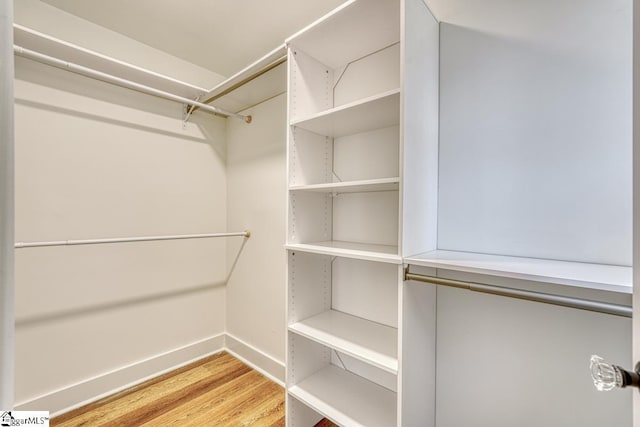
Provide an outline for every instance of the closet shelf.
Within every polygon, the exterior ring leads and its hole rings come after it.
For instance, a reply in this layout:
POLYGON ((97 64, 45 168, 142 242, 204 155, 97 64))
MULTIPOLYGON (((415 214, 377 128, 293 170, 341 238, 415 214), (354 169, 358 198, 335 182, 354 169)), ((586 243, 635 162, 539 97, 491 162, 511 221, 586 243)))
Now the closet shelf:
POLYGON ((355 58, 361 58, 378 50, 382 47, 388 46, 399 41, 400 29, 400 9, 396 2, 385 0, 363 1, 351 0, 336 9, 287 39, 285 43, 299 48, 325 65, 335 69, 345 65, 355 58))
POLYGON ((376 384, 335 366, 329 365, 296 385, 289 388, 289 394, 338 424, 348 426, 387 427, 396 425, 396 393, 376 384))
POLYGON ((14 24, 14 43, 25 48, 36 51, 74 63, 125 79, 149 86, 187 98, 194 99, 207 91, 206 89, 147 69, 59 39, 18 24, 14 24))
POLYGON ((202 102, 209 103, 214 102, 218 106, 234 112, 239 112, 286 92, 286 46, 283 44, 265 55, 208 91, 202 98, 202 102))
POLYGON ((304 252, 363 260, 383 262, 395 264, 402 264, 402 259, 398 254, 398 246, 356 243, 354 242, 332 241, 321 241, 323 242, 299 243, 293 243, 284 245, 286 249, 304 252))
POLYGON ((332 137, 338 137, 360 133, 366 131, 388 127, 399 124, 400 112, 400 89, 396 89, 350 103, 300 119, 293 120, 290 124, 317 134, 332 137))
POLYGON ((289 326, 289 330, 317 342, 396 375, 398 370, 397 349, 397 329, 337 311, 330 310, 296 323, 289 326))
POLYGON ((101 72, 193 100, 197 99, 206 104, 215 101, 215 107, 236 113, 286 91, 286 49, 284 43, 229 78, 210 89, 198 86, 110 56, 48 35, 18 24, 14 24, 14 42, 18 46, 101 72))
POLYGON ((615 292, 628 294, 632 293, 632 267, 575 262, 493 255, 453 251, 437 250, 405 258, 405 263, 412 265, 422 266, 517 279, 615 292))
POLYGON ((311 192, 334 193, 372 192, 379 191, 397 191, 399 188, 399 178, 396 177, 392 178, 386 178, 354 181, 329 183, 305 185, 294 185, 289 187, 289 191, 304 191, 311 192))

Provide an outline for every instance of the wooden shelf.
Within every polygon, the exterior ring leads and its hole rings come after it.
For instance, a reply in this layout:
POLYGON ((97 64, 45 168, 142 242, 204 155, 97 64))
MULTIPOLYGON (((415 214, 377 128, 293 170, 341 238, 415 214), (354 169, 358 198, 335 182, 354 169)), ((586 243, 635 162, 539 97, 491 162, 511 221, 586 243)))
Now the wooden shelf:
POLYGON ((320 314, 293 324, 289 326, 289 330, 310 339, 396 375, 398 370, 397 349, 397 329, 333 310, 329 310, 320 314))
POLYGON ((290 124, 317 134, 333 137, 337 137, 355 134, 367 131, 391 126, 399 124, 400 106, 400 89, 396 89, 347 104, 300 119, 293 120, 290 124))
POLYGON ((400 5, 398 1, 386 0, 377 0, 359 1, 351 0, 287 39, 286 43, 302 50, 324 64, 334 69, 341 67, 354 60, 400 41, 400 5))
POLYGON ((339 425, 351 426, 384 427, 395 426, 397 409, 396 400, 396 393, 333 365, 329 365, 300 383, 289 388, 289 394, 339 425))
POLYGON ((548 283, 632 294, 632 268, 630 267, 539 259, 481 254, 464 252, 437 250, 406 258, 405 263, 422 266, 519 279, 548 283))
POLYGON ((304 185, 298 185, 290 186, 289 191, 306 191, 311 192, 334 193, 372 192, 381 191, 397 191, 399 188, 399 178, 396 177, 392 178, 386 178, 354 181, 304 185))
POLYGON ((395 264, 402 264, 402 259, 398 254, 398 246, 379 245, 337 241, 324 241, 320 242, 285 244, 286 249, 310 253, 373 261, 390 263, 395 264))

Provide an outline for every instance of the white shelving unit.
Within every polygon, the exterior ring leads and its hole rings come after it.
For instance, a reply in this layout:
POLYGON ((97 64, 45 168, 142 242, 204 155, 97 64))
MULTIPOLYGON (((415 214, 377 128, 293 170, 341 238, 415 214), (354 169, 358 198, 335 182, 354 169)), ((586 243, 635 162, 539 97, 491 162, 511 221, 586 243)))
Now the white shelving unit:
POLYGON ((325 417, 341 425, 390 426, 397 424, 398 328, 398 281, 402 260, 399 250, 400 130, 400 64, 397 46, 400 40, 399 1, 351 1, 289 40, 289 127, 288 152, 289 188, 287 249, 289 253, 287 386, 288 392, 288 425, 310 426, 325 417), (362 44, 350 42, 355 38, 367 39, 382 29, 381 42, 362 44), (339 34, 345 39, 340 48, 334 48, 327 39, 339 34), (362 73, 380 68, 387 70, 363 79, 362 73))
MULTIPOLYGON (((601 173, 616 156, 598 156, 610 143, 594 135, 575 136, 589 128, 550 121, 546 102, 538 121, 532 119, 541 88, 508 81, 521 73, 521 64, 493 38, 484 39, 464 25, 439 24, 422 0, 352 0, 287 40, 289 54, 287 174, 288 178, 287 241, 288 259, 287 418, 288 426, 312 426, 325 416, 341 425, 435 426, 436 286, 403 279, 403 262, 415 273, 552 295, 617 304, 628 300, 631 289, 631 268, 625 266, 625 212, 629 209, 620 196, 626 189, 604 186, 604 182, 622 183, 619 173, 601 173), (552 162, 540 153, 566 144, 552 162), (622 221, 600 227, 607 212, 622 221), (587 223, 600 237, 600 244, 592 244, 587 223), (503 67, 473 68, 488 61, 503 67), (505 72, 508 79, 495 79, 497 69, 505 72), (568 187, 572 182, 580 192, 568 187)), ((573 63, 534 60, 527 68, 540 66, 542 77, 572 69, 573 63)), ((602 87, 628 93, 616 72, 602 76, 602 87)), ((593 80, 564 84, 579 100, 593 80)), ((583 102, 568 110, 579 118, 596 111, 583 102)), ((558 25, 559 36, 569 47, 579 36, 558 25)), ((597 55, 627 60, 627 54, 616 56, 616 49, 607 49, 597 55)), ((599 116, 625 117, 626 109, 616 115, 607 108, 599 116)), ((601 90, 605 100, 599 107, 609 105, 610 90, 601 90)), ((560 107, 574 95, 557 98, 560 107)), ((616 135, 629 127, 617 126, 616 135)), ((593 32, 594 40, 604 37, 593 32)))
POLYGON ((403 394, 422 393, 433 383, 432 348, 433 335, 425 331, 425 322, 434 323, 434 309, 424 316, 420 305, 405 303, 410 292, 417 299, 433 300, 433 295, 405 289, 402 262, 406 241, 409 249, 431 250, 433 227, 420 225, 422 220, 409 218, 403 208, 409 206, 412 212, 435 210, 436 202, 433 191, 410 199, 406 197, 407 179, 429 186, 437 184, 437 50, 438 24, 421 0, 352 0, 287 40, 289 52, 287 169, 288 175, 287 244, 288 255, 287 426, 311 426, 325 417, 341 425, 356 426, 432 425, 434 402, 423 402, 420 407, 403 404, 403 394), (404 379, 402 366, 424 363, 414 380, 404 379), (424 165, 411 160, 424 157, 424 151, 436 161, 424 165), (417 236, 405 230, 407 225, 418 226, 417 236), (402 341, 410 342, 409 351, 402 351, 402 341), (412 60, 411 66, 402 63, 402 58, 412 60))

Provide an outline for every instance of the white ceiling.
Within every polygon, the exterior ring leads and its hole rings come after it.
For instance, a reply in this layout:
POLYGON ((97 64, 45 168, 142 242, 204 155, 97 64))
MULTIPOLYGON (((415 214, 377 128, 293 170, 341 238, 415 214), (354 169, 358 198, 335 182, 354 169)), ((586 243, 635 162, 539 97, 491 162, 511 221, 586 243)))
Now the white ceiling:
MULTIPOLYGON (((286 38, 348 0, 108 0, 41 0, 46 3, 165 52, 228 77, 281 44, 286 38)), ((559 38, 550 28, 570 30, 579 24, 588 25, 594 16, 605 21, 613 15, 624 12, 630 7, 631 0, 588 0, 589 8, 583 7, 585 0, 423 0, 440 21, 486 33, 531 41, 547 46, 563 44, 572 49, 582 49, 579 37, 559 38)))
POLYGON ((344 2, 346 0, 193 0, 187 1, 165 0, 41 0, 46 3, 165 52, 225 76, 230 76, 281 44, 286 38, 344 2))

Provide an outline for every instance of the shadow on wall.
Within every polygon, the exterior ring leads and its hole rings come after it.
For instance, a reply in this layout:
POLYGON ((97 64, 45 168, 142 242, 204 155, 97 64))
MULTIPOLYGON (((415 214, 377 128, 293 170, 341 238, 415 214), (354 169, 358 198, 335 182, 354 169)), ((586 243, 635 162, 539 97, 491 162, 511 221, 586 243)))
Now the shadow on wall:
POLYGON ((237 250, 236 254, 229 268, 229 270, 226 278, 224 284, 227 285, 232 275, 240 258, 242 252, 246 244, 246 243, 249 239, 250 238, 246 237, 242 239, 242 242, 237 250))
POLYGON ((172 298, 179 296, 201 293, 214 288, 225 286, 227 282, 218 282, 216 283, 205 284, 167 292, 128 299, 123 301, 115 301, 102 304, 91 305, 58 312, 44 314, 16 320, 16 327, 26 327, 48 322, 61 320, 91 314, 130 307, 150 302, 159 301, 172 298))
POLYGON ((252 116, 252 123, 248 124, 236 119, 227 119, 227 132, 229 144, 229 154, 228 159, 229 165, 249 165, 254 162, 263 163, 267 159, 277 160, 285 157, 286 145, 286 125, 286 92, 263 101, 258 105, 239 112, 241 114, 247 114, 252 116), (278 103, 278 107, 272 107, 274 103, 278 103))
POLYGON ((211 142, 205 136, 201 137, 190 136, 185 133, 173 132, 132 122, 125 121, 85 112, 65 108, 43 103, 17 98, 15 101, 16 104, 48 111, 69 116, 73 116, 84 119, 106 123, 111 125, 130 128, 149 133, 153 133, 165 136, 178 138, 199 143, 209 144, 211 142))
POLYGON ((234 270, 248 239, 243 237, 241 244, 238 249, 224 281, 209 283, 147 295, 129 298, 125 300, 119 300, 96 304, 92 304, 51 313, 39 314, 23 318, 16 319, 16 327, 28 327, 48 322, 55 321, 77 317, 81 317, 88 314, 95 314, 99 312, 106 312, 115 309, 121 309, 147 303, 165 300, 169 300, 176 297, 203 293, 209 290, 226 286, 234 270))

